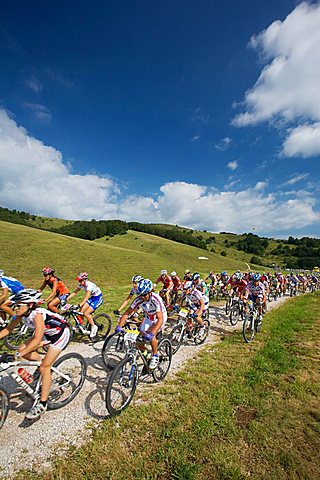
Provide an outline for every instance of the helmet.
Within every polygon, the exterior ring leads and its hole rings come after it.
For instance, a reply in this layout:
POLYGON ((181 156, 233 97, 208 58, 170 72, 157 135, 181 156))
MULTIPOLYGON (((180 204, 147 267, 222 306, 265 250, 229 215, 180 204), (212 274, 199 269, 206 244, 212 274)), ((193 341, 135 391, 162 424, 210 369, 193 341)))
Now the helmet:
POLYGON ((193 283, 192 281, 188 281, 184 284, 183 288, 184 290, 188 290, 192 288, 193 287, 193 283))
POLYGON ((161 275, 167 275, 167 270, 163 269, 162 271, 161 269, 161 273, 160 271, 161 275))
POLYGON ((186 275, 191 273, 189 269, 186 269, 188 270, 184 270, 186 271, 184 272, 186 275))
POLYGON ((226 276, 227 274, 227 272, 226 271, 222 271, 221 274, 222 276, 226 276))
POLYGON ((236 272, 235 275, 236 280, 240 281, 243 277, 242 273, 240 272, 236 272))
POLYGON ((4 271, 2 270, 0 270, 0 276, 1 278, 4 274, 4 271))
POLYGON ((151 292, 153 288, 153 284, 151 280, 149 279, 143 279, 138 283, 137 292, 138 290, 138 295, 144 295, 151 292))
POLYGON ((252 276, 253 281, 259 281, 260 279, 260 273, 254 273, 252 276))
POLYGON ((174 270, 172 273, 171 271, 171 276, 176 276, 177 274, 174 270))
POLYGON ((46 275, 54 273, 55 270, 51 267, 44 267, 42 270, 43 275, 46 275))
POLYGON ((143 281, 143 277, 140 275, 137 274, 132 277, 132 282, 135 283, 139 283, 142 279, 143 281))
POLYGON ((192 278, 192 280, 196 280, 200 279, 200 274, 196 272, 197 273, 193 273, 192 278))
POLYGON ((36 303, 40 303, 41 292, 36 291, 38 290, 30 289, 24 289, 19 292, 9 297, 11 301, 13 304, 17 304, 21 303, 23 304, 36 303))
POLYGON ((88 273, 86 272, 82 272, 81 274, 80 272, 76 278, 77 281, 80 281, 88 279, 88 273))

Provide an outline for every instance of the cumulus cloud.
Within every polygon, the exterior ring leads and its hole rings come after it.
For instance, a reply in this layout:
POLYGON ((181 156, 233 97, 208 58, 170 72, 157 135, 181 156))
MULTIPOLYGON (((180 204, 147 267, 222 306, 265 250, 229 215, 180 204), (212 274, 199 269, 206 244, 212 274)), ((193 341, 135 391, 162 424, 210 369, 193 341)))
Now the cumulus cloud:
POLYGON ((242 232, 250 230, 254 221, 256 232, 281 232, 291 229, 298 229, 319 221, 319 214, 315 208, 315 200, 312 195, 294 196, 284 201, 274 194, 266 193, 267 182, 259 182, 249 189, 238 191, 220 191, 213 187, 177 181, 167 183, 161 186, 157 195, 150 197, 139 195, 123 196, 118 184, 110 177, 91 174, 83 175, 72 173, 70 166, 64 163, 62 154, 57 150, 28 135, 27 131, 8 116, 4 110, 0 110, 0 168, 2 173, 0 179, 0 204, 9 208, 14 208, 45 216, 73 219, 118 219, 146 222, 156 222, 178 224, 188 227, 216 231, 224 230, 242 232))
POLYGON ((320 112, 320 90, 319 86, 320 68, 320 2, 313 4, 304 1, 290 13, 283 22, 275 21, 265 30, 250 39, 250 46, 258 51, 266 64, 253 88, 247 91, 244 100, 246 111, 236 116, 233 120, 233 124, 240 127, 257 124, 261 122, 270 121, 286 123, 293 122, 298 122, 298 128, 294 128, 284 144, 283 154, 290 156, 299 155, 306 156, 320 154, 319 130, 320 112), (308 146, 308 137, 312 138, 312 145, 308 146), (314 137, 318 134, 318 140, 314 137))
POLYGON ((227 167, 233 171, 233 170, 237 169, 238 165, 238 163, 235 159, 235 161, 232 161, 227 164, 227 167))

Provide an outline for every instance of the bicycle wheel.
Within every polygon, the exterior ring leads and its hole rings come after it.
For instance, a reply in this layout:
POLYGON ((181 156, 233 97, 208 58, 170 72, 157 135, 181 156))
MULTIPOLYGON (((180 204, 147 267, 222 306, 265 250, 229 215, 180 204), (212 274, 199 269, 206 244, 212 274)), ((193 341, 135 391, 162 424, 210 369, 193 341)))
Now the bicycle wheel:
POLYGON ((111 318, 108 314, 104 313, 99 313, 93 317, 93 319, 98 328, 99 335, 104 337, 105 338, 108 336, 111 329, 111 326, 112 322, 111 318))
POLYGON ((173 355, 178 351, 182 344, 184 336, 183 334, 184 332, 184 326, 181 324, 176 324, 170 333, 169 338, 170 341, 172 346, 172 355, 173 355))
POLYGON ((106 338, 103 344, 101 353, 102 359, 104 365, 107 370, 114 369, 119 362, 125 357, 126 353, 126 348, 123 334, 113 333, 106 338))
POLYGON ((53 410, 61 408, 71 402, 78 394, 83 385, 86 375, 87 366, 84 359, 79 353, 69 353, 64 355, 55 362, 51 370, 52 382, 48 399, 48 408, 53 410))
POLYGON ((0 429, 1 429, 6 419, 9 409, 9 395, 3 387, 0 387, 0 429))
POLYGON ((152 370, 152 375, 155 382, 159 382, 165 378, 170 368, 172 360, 172 346, 170 340, 165 338, 160 341, 158 345, 159 363, 155 370, 152 370))
POLYGON ((229 315, 231 309, 232 299, 229 297, 226 302, 225 309, 225 311, 226 315, 229 315))
POLYGON ((108 382, 106 390, 106 408, 111 416, 115 416, 121 413, 124 409, 128 407, 134 395, 137 386, 138 378, 138 369, 136 364, 131 357, 125 357, 115 368, 108 382))
POLYGON ((237 325, 238 321, 239 323, 240 315, 240 310, 238 305, 235 305, 231 308, 230 313, 230 317, 229 315, 230 320, 230 324, 233 326, 237 325))
POLYGON ((209 320, 203 320, 203 324, 205 325, 205 328, 202 328, 197 324, 195 328, 197 329, 195 334, 194 337, 194 341, 196 345, 198 345, 203 344, 209 334, 210 324, 209 320))
POLYGON ((246 343, 249 343, 254 339, 255 333, 254 316, 252 312, 246 314, 244 319, 243 326, 243 336, 246 343))
POLYGON ((15 328, 14 328, 12 332, 3 339, 6 346, 9 350, 16 350, 18 349, 20 345, 33 336, 33 330, 29 329, 26 325, 19 325, 15 328))

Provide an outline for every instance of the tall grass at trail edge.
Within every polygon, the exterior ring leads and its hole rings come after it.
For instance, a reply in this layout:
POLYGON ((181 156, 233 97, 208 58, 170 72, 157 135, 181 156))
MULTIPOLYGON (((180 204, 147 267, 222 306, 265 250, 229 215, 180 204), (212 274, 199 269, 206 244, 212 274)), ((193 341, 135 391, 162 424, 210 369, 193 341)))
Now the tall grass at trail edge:
POLYGON ((245 344, 239 331, 230 334, 220 343, 206 348, 172 379, 156 386, 144 387, 142 395, 145 401, 133 404, 120 416, 103 422, 93 435, 93 439, 78 449, 74 448, 64 457, 55 461, 54 469, 41 473, 23 472, 15 479, 107 479, 122 480, 131 479, 188 480, 203 479, 231 480, 258 479, 318 480, 320 476, 320 404, 319 339, 320 327, 319 316, 320 294, 297 297, 265 316, 263 323, 263 330, 250 345, 245 344))

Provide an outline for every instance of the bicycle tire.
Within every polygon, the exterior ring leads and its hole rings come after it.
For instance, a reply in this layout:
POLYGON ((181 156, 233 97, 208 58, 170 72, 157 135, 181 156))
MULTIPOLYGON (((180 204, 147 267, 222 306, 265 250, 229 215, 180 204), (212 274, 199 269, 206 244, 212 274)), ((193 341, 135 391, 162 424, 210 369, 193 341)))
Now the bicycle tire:
POLYGON ((249 313, 245 315, 245 316, 243 324, 243 337, 246 343, 250 343, 253 341, 255 334, 254 316, 253 313, 249 313))
POLYGON ((105 397, 106 407, 110 415, 114 416, 118 415, 129 406, 135 393, 138 381, 138 368, 136 364, 130 357, 126 356, 116 367, 111 375, 106 388, 106 395, 105 397))
POLYGON ((123 360, 126 354, 126 350, 125 345, 124 338, 123 334, 113 333, 106 338, 103 344, 101 352, 102 360, 106 370, 110 370, 115 368, 118 363, 123 360))
POLYGON ((98 324, 101 325, 101 320, 104 320, 102 326, 103 324, 103 330, 105 330, 104 333, 101 333, 99 334, 105 338, 109 335, 111 328, 112 322, 111 318, 108 314, 104 313, 99 313, 94 316, 93 317, 94 322, 98 325, 98 324), (106 331, 105 329, 106 327, 106 331))
POLYGON ((12 332, 3 339, 6 346, 9 350, 18 350, 19 346, 27 340, 33 336, 33 330, 32 330, 28 328, 24 328, 27 326, 23 325, 19 325, 15 328, 14 328, 12 332))
POLYGON ((240 310, 238 305, 234 305, 230 310, 230 316, 229 314, 230 324, 233 326, 237 325, 238 321, 239 323, 240 315, 240 310))
POLYGON ((170 341, 172 346, 172 355, 174 355, 178 351, 181 346, 183 342, 184 337, 183 332, 184 334, 184 327, 182 324, 178 324, 173 327, 173 328, 170 333, 169 338, 170 341))
POLYGON ((196 345, 200 345, 203 344, 209 334, 210 324, 209 320, 205 319, 207 320, 203 320, 203 324, 207 325, 206 326, 206 328, 201 331, 199 328, 198 323, 195 328, 197 329, 194 336, 194 342, 196 345))
POLYGON ((172 360, 172 348, 171 341, 167 338, 163 338, 158 345, 159 363, 156 369, 152 370, 152 375, 155 382, 159 382, 165 378, 170 368, 172 360))
POLYGON ((225 310, 226 315, 229 315, 231 308, 232 303, 232 299, 230 298, 228 298, 226 302, 225 309, 225 310))
POLYGON ((87 367, 84 359, 79 353, 68 353, 59 358, 52 366, 56 368, 63 374, 70 378, 70 380, 65 379, 62 375, 51 370, 52 382, 48 399, 48 409, 55 410, 63 407, 69 403, 77 396, 83 385, 86 375, 87 367))
POLYGON ((9 395, 6 390, 2 387, 0 387, 0 429, 1 429, 5 422, 9 409, 10 399, 9 395))

